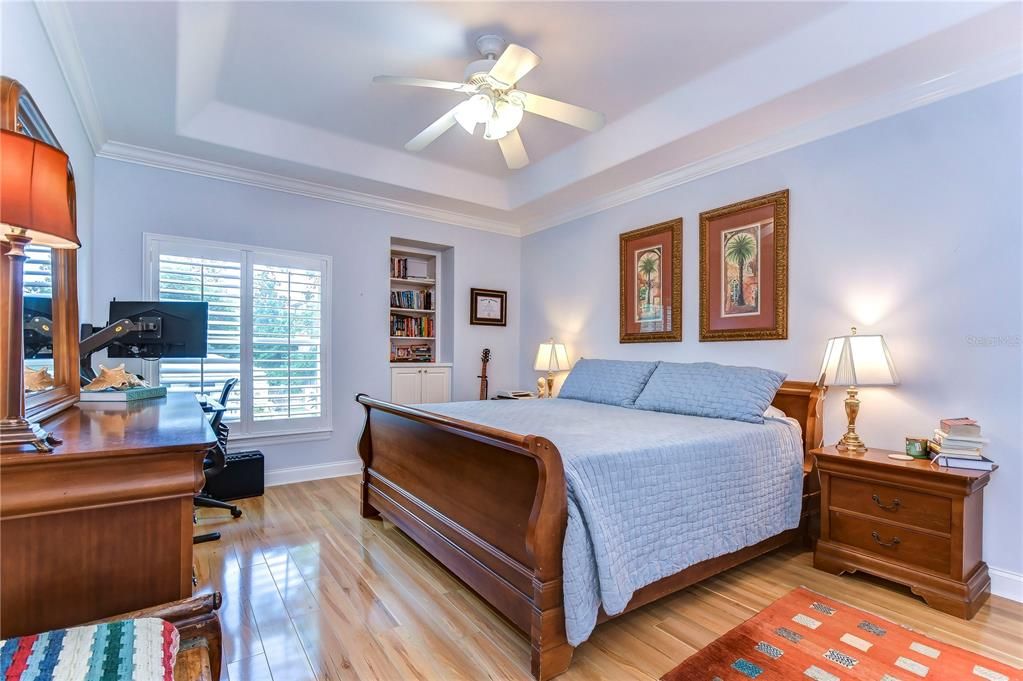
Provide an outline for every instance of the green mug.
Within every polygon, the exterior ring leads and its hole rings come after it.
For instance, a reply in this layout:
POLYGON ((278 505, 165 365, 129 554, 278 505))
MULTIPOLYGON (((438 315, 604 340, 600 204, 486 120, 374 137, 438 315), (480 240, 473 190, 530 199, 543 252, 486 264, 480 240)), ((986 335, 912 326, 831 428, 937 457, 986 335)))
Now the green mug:
POLYGON ((906 437, 905 444, 905 450, 906 454, 914 458, 928 458, 928 438, 912 437, 906 437))

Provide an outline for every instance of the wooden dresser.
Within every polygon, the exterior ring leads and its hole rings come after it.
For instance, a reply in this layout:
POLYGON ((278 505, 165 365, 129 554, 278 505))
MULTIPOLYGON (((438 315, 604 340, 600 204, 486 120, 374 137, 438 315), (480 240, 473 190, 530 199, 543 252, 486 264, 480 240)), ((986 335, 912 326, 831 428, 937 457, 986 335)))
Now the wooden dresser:
POLYGON ((831 447, 813 450, 821 481, 821 533, 814 554, 814 567, 836 574, 860 570, 907 585, 933 608, 964 618, 971 618, 991 593, 987 564, 982 561, 983 488, 989 480, 990 472, 938 468, 927 460, 898 461, 890 459, 888 450, 873 449, 861 454, 842 453, 831 447))
POLYGON ((13 453, 0 455, 0 638, 61 628, 189 597, 192 589, 192 497, 203 485, 202 458, 215 439, 205 414, 192 394, 172 394, 165 398, 128 403, 81 403, 46 422, 46 428, 65 441, 51 453, 13 453))

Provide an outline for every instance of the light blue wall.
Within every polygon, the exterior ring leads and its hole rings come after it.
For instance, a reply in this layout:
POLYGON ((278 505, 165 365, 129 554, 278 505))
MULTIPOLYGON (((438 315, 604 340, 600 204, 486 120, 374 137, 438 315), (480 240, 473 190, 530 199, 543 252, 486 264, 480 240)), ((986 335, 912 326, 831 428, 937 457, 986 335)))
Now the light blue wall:
MULTIPOLYGON (((711 176, 520 240, 241 185, 102 159, 94 162, 92 149, 32 3, 3 2, 0 71, 27 85, 73 161, 78 182, 81 318, 101 322, 111 297, 140 297, 142 233, 147 231, 328 254, 334 257, 334 439, 266 448, 271 469, 351 460, 363 414, 351 399, 357 391, 388 395, 386 322, 384 264, 391 235, 455 246, 454 316, 455 399, 475 398, 479 349, 494 349, 491 386, 531 388, 538 374, 530 371, 536 345, 552 334, 567 343, 573 356, 712 361, 768 366, 786 371, 794 378, 813 378, 827 337, 845 332, 850 324, 886 335, 903 381, 896 389, 863 389, 860 430, 869 444, 899 449, 905 435, 928 435, 939 417, 969 414, 979 419, 992 442, 989 453, 1001 464, 986 493, 985 556, 993 568, 1023 573, 1023 494, 1023 413, 1021 233, 1021 81, 1019 77, 711 176), (744 343, 698 343, 698 212, 785 187, 791 190, 789 341, 744 343), (684 219, 682 344, 618 345, 618 233, 681 215, 684 219), (468 289, 474 285, 509 290, 509 325, 505 330, 467 325, 468 289)), ((828 400, 826 439, 833 442, 843 429, 841 394, 833 393, 828 400)))
MULTIPOLYGON (((903 382, 899 387, 863 389, 859 429, 868 444, 901 450, 905 435, 928 436, 940 417, 974 416, 991 439, 990 454, 1000 465, 986 493, 984 555, 992 566, 1023 573, 1023 494, 1023 413, 1023 356, 1020 345, 1023 280, 1021 276, 1021 78, 1014 78, 729 170, 525 238, 523 245, 522 387, 530 387, 536 379, 529 360, 538 343, 552 335, 567 344, 572 356, 754 364, 786 371, 793 379, 814 379, 827 337, 846 333, 850 325, 885 335, 903 382), (787 187, 791 190, 789 341, 699 343, 699 212, 787 187), (683 343, 628 345, 618 344, 618 233, 683 216, 683 343)), ((842 393, 832 392, 826 412, 826 442, 834 442, 843 431, 842 393)))
POLYGON ((60 69, 32 2, 2 2, 0 6, 0 73, 19 81, 27 88, 70 158, 76 176, 78 231, 83 246, 78 257, 80 307, 87 312, 91 298, 89 288, 90 283, 94 188, 93 183, 94 154, 60 69))
POLYGON ((390 238, 394 236, 454 247, 453 326, 453 398, 462 400, 478 398, 479 353, 486 346, 494 352, 489 374, 492 388, 514 385, 519 372, 519 317, 520 239, 188 174, 100 158, 96 162, 96 214, 94 267, 93 288, 94 322, 103 322, 111 298, 139 299, 143 293, 142 266, 143 232, 150 232, 328 255, 333 257, 332 328, 334 436, 329 440, 263 447, 269 470, 339 462, 356 458, 355 446, 364 421, 362 407, 353 401, 359 391, 386 399, 390 396, 388 360, 388 282, 390 238), (508 327, 469 326, 469 293, 471 286, 509 291, 508 327))

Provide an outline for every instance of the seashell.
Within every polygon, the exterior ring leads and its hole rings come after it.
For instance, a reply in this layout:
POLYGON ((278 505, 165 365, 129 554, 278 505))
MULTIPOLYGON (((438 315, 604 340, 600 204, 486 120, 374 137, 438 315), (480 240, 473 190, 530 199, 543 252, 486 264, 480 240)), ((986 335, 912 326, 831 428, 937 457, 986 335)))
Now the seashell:
POLYGON ((110 388, 122 390, 133 387, 145 387, 147 384, 136 376, 126 371, 123 363, 116 368, 110 369, 101 364, 99 368, 99 375, 82 389, 88 391, 98 391, 110 388))
POLYGON ((54 379, 49 373, 48 368, 44 367, 37 370, 26 367, 24 369, 24 388, 26 392, 35 392, 45 390, 54 386, 54 379))

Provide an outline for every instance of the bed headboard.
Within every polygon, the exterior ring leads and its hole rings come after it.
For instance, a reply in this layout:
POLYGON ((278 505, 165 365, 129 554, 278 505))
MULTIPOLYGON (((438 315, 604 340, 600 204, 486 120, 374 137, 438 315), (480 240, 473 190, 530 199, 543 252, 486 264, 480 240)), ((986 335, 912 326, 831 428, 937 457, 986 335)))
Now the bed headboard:
POLYGON ((813 382, 803 381, 785 381, 778 391, 773 401, 772 405, 783 411, 788 416, 797 420, 801 427, 803 433, 804 453, 821 446, 823 442, 823 405, 826 387, 820 386, 813 382))

